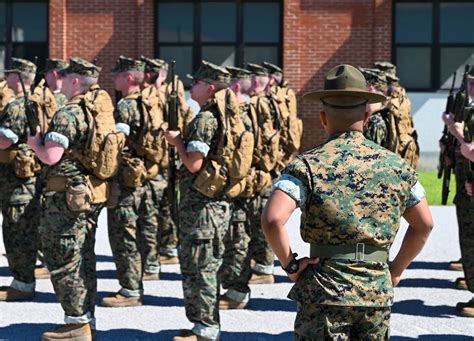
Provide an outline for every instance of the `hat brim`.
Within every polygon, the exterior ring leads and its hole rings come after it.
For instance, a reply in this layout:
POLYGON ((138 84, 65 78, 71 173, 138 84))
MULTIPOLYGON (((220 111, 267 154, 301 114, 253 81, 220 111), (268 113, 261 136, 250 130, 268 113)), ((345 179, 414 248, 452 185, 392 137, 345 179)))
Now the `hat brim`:
POLYGON ((366 91, 358 90, 321 90, 307 93, 302 97, 306 100, 319 101, 324 98, 329 97, 341 97, 343 96, 360 98, 364 99, 368 101, 368 103, 375 103, 384 102, 387 98, 383 95, 366 91))

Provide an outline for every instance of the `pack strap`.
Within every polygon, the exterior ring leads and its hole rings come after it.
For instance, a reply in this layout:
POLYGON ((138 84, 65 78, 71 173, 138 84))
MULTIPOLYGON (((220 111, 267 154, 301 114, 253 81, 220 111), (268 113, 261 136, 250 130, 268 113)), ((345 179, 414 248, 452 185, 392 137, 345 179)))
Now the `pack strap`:
POLYGON ((310 257, 314 258, 318 257, 322 259, 342 259, 351 260, 357 262, 365 261, 376 262, 388 262, 388 250, 383 248, 365 244, 366 243, 359 243, 355 244, 338 245, 322 244, 310 244, 310 257))

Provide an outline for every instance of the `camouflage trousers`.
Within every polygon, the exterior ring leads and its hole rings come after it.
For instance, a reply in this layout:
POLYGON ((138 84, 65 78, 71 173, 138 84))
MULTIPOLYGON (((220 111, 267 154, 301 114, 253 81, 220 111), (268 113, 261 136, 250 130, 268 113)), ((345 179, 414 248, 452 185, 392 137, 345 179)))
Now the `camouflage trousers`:
POLYGON ((51 280, 56 294, 65 313, 65 320, 66 324, 93 322, 97 289, 96 266, 96 256, 94 250, 97 221, 102 205, 93 205, 89 211, 80 213, 71 212, 66 203, 66 192, 44 192, 43 197, 43 209, 39 231, 43 248, 45 262, 51 274, 51 280))
POLYGON ((229 289, 226 295, 237 301, 241 301, 248 300, 250 291, 248 283, 252 273, 250 265, 251 254, 249 249, 251 240, 251 228, 252 224, 255 220, 252 216, 256 212, 255 208, 257 201, 253 199, 240 198, 236 198, 233 202, 230 228, 225 237, 225 250, 223 262, 220 272, 220 278, 224 289, 229 289))
POLYGON ((160 242, 159 253, 163 255, 177 256, 178 240, 178 234, 177 227, 172 216, 171 204, 168 197, 167 193, 168 187, 166 187, 162 199, 159 203, 159 240, 160 242))
POLYGON ((38 229, 39 221, 34 219, 38 214, 37 208, 38 203, 35 195, 36 185, 36 177, 24 179, 20 179, 11 173, 3 179, 9 182, 8 189, 2 188, 2 194, 3 236, 8 263, 14 279, 12 283, 12 287, 18 290, 25 291, 34 291, 35 281, 34 272, 38 242, 38 229))
POLYGON ((257 199, 257 208, 258 214, 252 216, 252 239, 250 249, 252 256, 256 263, 253 270, 259 273, 266 274, 273 274, 274 264, 274 253, 265 238, 261 224, 260 219, 261 214, 271 193, 271 188, 267 188, 257 199))
POLYGON ((155 250, 149 250, 150 244, 149 240, 156 240, 157 230, 157 212, 152 197, 152 189, 148 180, 143 186, 132 188, 122 185, 118 205, 112 209, 108 209, 108 233, 114 261, 116 266, 119 283, 121 287, 120 293, 126 296, 139 296, 143 294, 143 285, 142 281, 143 269, 142 259, 146 254, 151 264, 155 264, 159 268, 159 259, 155 250), (156 259, 149 259, 154 256, 156 259))
POLYGON ((464 274, 469 290, 474 293, 474 197, 468 196, 465 187, 465 182, 467 179, 465 169, 465 164, 459 161, 456 165, 456 192, 455 201, 459 230, 459 238, 464 274))
POLYGON ((228 230, 230 221, 230 203, 222 199, 210 199, 190 188, 181 198, 179 214, 180 224, 178 233, 180 242, 179 251, 180 268, 183 278, 182 282, 186 315, 189 320, 195 324, 193 331, 200 336, 211 339, 215 339, 219 336, 220 324, 218 302, 220 282, 218 273, 223 261, 224 249, 224 238, 228 230))
POLYGON ((380 341, 389 339, 389 324, 391 309, 390 307, 381 307, 379 308, 365 307, 334 306, 298 303, 297 312, 294 328, 295 328, 295 341, 307 341, 312 340, 317 341, 369 340, 380 341))
MULTIPOLYGON (((139 229, 140 238, 141 242, 139 244, 140 252, 142 256, 143 270, 148 273, 160 273, 159 246, 159 241, 158 236, 160 228, 160 219, 161 211, 155 210, 157 214, 156 219, 150 219, 148 223, 143 225, 143 229, 139 229)), ((165 193, 167 183, 162 175, 157 175, 155 178, 148 181, 150 189, 151 199, 155 208, 157 208, 165 193)))

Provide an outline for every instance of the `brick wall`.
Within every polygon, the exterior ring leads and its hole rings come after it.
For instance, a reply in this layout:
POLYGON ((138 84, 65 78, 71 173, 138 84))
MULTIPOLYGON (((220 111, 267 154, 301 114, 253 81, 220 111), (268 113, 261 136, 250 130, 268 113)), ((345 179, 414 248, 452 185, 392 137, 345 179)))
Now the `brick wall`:
POLYGON ((114 65, 119 55, 123 55, 133 58, 138 58, 142 55, 153 56, 154 50, 154 0, 75 0, 71 1, 63 0, 50 0, 50 8, 49 53, 50 57, 67 58, 77 56, 91 61, 97 57, 97 62, 103 69, 100 81, 101 85, 113 94, 113 84, 110 71, 114 65))
POLYGON ((302 101, 302 95, 312 90, 321 89, 323 85, 324 74, 332 67, 342 63, 363 66, 370 66, 375 60, 391 60, 391 26, 391 0, 360 0, 356 1, 344 0, 325 1, 321 0, 285 0, 284 5, 284 31, 283 60, 285 76, 293 88, 297 91, 299 112, 304 121, 305 129, 302 148, 307 149, 323 141, 324 133, 319 123, 319 112, 321 108, 317 103, 302 101))
MULTIPOLYGON (((335 65, 342 63, 364 66, 368 66, 375 60, 391 60, 391 0, 284 0, 283 45, 283 61, 286 78, 297 92, 299 101, 299 111, 305 123, 305 131, 303 139, 303 150, 324 140, 323 132, 319 124, 319 105, 312 103, 301 101, 302 93, 321 88, 325 72, 335 65)), ((50 0, 49 56, 53 57, 68 58, 75 55, 90 60, 96 57, 103 70, 100 83, 113 94, 113 86, 110 71, 119 55, 137 58, 141 55, 152 56, 154 52, 154 0, 50 0)))

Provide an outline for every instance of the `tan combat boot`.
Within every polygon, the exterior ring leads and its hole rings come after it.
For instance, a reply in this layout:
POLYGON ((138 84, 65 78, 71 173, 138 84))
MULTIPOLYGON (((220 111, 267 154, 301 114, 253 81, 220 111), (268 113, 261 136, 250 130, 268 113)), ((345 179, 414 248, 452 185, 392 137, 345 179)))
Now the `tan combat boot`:
POLYGON ((36 267, 34 271, 34 275, 36 279, 49 279, 51 276, 49 270, 44 266, 40 266, 42 267, 36 267))
POLYGON ((34 296, 34 291, 28 292, 24 291, 20 291, 8 286, 4 286, 0 287, 0 301, 6 301, 10 302, 19 301, 28 301, 33 300, 34 296))
POLYGON ((135 296, 128 297, 123 295, 119 293, 114 293, 102 299, 101 305, 105 307, 121 307, 142 306, 143 304, 143 296, 139 296, 135 297, 135 296))
POLYGON ((464 279, 466 278, 457 278, 455 282, 457 288, 462 290, 466 290, 468 289, 466 280, 464 279))
POLYGON ((461 259, 457 261, 453 261, 449 263, 448 268, 449 270, 458 271, 463 271, 462 261, 461 259))
MULTIPOLYGON (((211 339, 205 338, 193 333, 191 330, 182 330, 179 336, 177 336, 173 337, 173 341, 214 341, 211 339)), ((215 339, 218 340, 220 339, 215 339)))
POLYGON ((237 301, 230 298, 224 295, 220 297, 219 302, 219 309, 225 310, 234 309, 245 309, 248 304, 248 301, 237 301))
POLYGON ((145 281, 155 281, 160 280, 160 276, 159 273, 154 273, 144 272, 143 275, 142 280, 145 281))
POLYGON ((168 255, 162 254, 164 255, 160 255, 160 263, 163 264, 179 264, 179 260, 178 256, 174 256, 168 255))
POLYGON ((275 281, 274 276, 275 275, 271 274, 253 273, 249 281, 249 284, 273 284, 275 281))
POLYGON ((67 324, 63 326, 59 327, 54 331, 46 332, 42 334, 41 341, 67 340, 70 341, 93 341, 92 331, 89 323, 85 323, 83 324, 67 324))
POLYGON ((461 302, 456 305, 456 309, 459 310, 461 316, 468 317, 474 317, 474 298, 467 302, 461 302))

